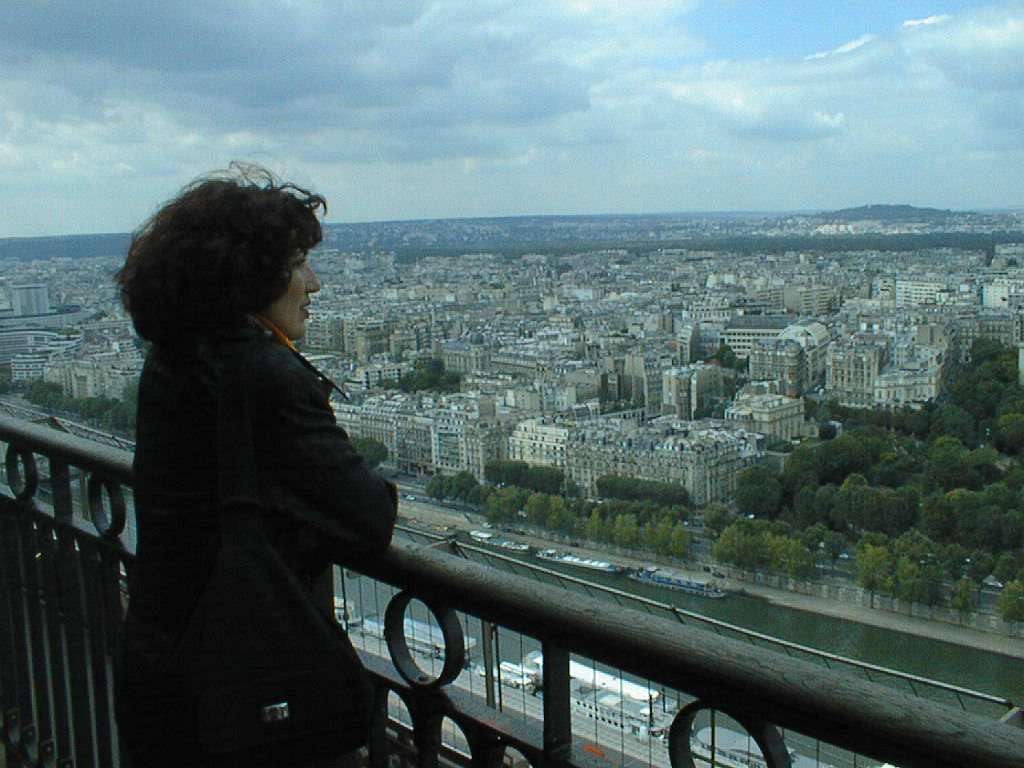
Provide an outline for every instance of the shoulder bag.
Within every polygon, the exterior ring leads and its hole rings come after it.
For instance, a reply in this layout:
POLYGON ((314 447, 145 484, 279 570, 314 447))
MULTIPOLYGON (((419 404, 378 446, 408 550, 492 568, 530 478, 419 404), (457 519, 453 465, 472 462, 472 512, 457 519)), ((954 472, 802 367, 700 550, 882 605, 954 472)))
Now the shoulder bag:
POLYGON ((373 706, 373 686, 350 641, 334 620, 313 604, 311 595, 269 542, 264 529, 263 515, 287 513, 265 509, 259 500, 244 374, 221 370, 218 400, 218 472, 221 544, 210 575, 176 649, 184 676, 190 718, 194 718, 199 743, 212 765, 278 766, 310 764, 352 751, 368 742, 373 706))

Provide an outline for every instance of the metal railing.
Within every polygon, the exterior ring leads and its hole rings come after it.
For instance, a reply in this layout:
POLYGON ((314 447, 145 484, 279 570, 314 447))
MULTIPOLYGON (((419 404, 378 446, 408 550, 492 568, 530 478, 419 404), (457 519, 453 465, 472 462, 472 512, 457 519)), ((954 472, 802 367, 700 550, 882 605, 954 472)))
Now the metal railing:
MULTIPOLYGON (((382 617, 387 628, 387 655, 376 654, 363 639, 365 660, 381 693, 371 740, 370 762, 383 768, 391 757, 413 764, 494 765, 516 753, 532 765, 701 765, 750 766, 831 765, 1007 768, 1024 765, 1024 731, 1009 724, 944 705, 662 616, 626 607, 610 609, 607 601, 501 571, 447 552, 448 543, 395 543, 383 557, 343 563, 346 570, 385 590, 382 617), (544 657, 536 675, 542 696, 521 694, 524 705, 519 711, 503 699, 494 640, 502 633, 516 632, 544 657), (578 657, 615 672, 602 679, 618 680, 621 716, 615 719, 604 691, 587 689, 595 704, 580 700, 578 657), (441 638, 424 657, 405 623, 410 602, 421 602, 441 638), (625 686, 648 690, 648 728, 633 729, 626 744, 625 686), (483 657, 481 690, 475 690, 463 663, 474 632, 483 657), (670 725, 655 729, 654 701, 659 700, 670 725), (580 726, 581 704, 591 719, 580 726), (426 656, 439 656, 433 670, 426 656)), ((124 492, 131 484, 129 455, 39 426, 0 416, 0 442, 6 443, 5 469, 12 496, 0 496, 0 703, 3 719, 2 738, 9 766, 122 766, 113 714, 113 659, 122 609, 123 570, 131 555, 122 540, 128 510, 124 492), (76 514, 75 476, 80 474, 80 511, 76 514)))

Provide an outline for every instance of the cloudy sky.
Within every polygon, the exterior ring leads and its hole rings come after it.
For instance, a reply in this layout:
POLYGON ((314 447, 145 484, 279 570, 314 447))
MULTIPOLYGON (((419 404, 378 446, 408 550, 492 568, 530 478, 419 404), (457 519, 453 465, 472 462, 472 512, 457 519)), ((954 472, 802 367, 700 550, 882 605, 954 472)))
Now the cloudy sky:
POLYGON ((188 180, 237 158, 254 160, 327 196, 335 222, 469 216, 735 210, 827 209, 878 202, 969 209, 1024 206, 1024 0, 991 3, 945 0, 359 0, 5 0, 0 21, 0 237, 129 231, 188 180))

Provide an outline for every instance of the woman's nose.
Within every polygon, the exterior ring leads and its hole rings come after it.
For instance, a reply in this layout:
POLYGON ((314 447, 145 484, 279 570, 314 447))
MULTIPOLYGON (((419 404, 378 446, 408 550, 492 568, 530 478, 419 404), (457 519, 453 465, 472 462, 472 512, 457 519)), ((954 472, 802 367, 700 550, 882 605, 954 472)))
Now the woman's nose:
POLYGON ((308 293, 313 293, 318 292, 321 288, 321 284, 314 270, 310 266, 308 273, 306 283, 308 293))

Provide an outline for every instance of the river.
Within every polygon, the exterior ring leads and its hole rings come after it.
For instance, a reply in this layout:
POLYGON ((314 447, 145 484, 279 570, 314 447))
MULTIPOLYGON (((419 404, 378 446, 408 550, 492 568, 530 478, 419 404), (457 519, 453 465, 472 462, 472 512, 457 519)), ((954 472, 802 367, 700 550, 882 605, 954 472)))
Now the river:
POLYGON ((575 577, 671 605, 776 638, 859 661, 1005 698, 1017 702, 1024 701, 1024 665, 1021 660, 979 649, 967 649, 963 646, 833 617, 825 617, 775 604, 754 596, 731 594, 723 599, 708 599, 634 581, 623 575, 581 570, 570 566, 523 557, 523 559, 575 577))
MULTIPOLYGON (((1020 660, 988 651, 921 637, 832 617, 825 617, 775 604, 754 596, 731 594, 723 599, 707 599, 652 585, 639 583, 623 575, 583 569, 550 561, 541 561, 530 555, 512 553, 515 559, 634 595, 677 606, 682 609, 793 643, 862 662, 1008 699, 1018 704, 1024 700, 1024 665, 1020 660)), ((521 660, 517 647, 502 648, 502 655, 509 660, 521 660)), ((939 695, 940 700, 957 705, 954 696, 939 695)), ((992 708, 982 707, 978 712, 993 713, 992 708)), ((374 608, 384 609, 376 596, 374 608)), ((366 613, 376 611, 367 604, 366 613)))

